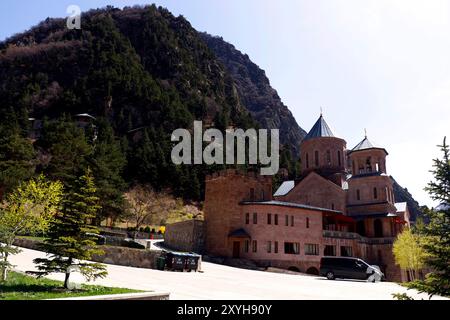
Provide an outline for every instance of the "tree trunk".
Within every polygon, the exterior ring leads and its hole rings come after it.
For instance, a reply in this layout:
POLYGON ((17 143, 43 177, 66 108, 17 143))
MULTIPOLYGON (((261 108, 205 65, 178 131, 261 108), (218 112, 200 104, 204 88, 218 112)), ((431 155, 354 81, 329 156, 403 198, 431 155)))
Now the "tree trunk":
POLYGON ((8 254, 6 251, 4 254, 4 265, 2 269, 2 282, 5 282, 7 279, 7 266, 8 258, 8 254))
MULTIPOLYGON (((64 287, 65 289, 69 289, 68 285, 69 285, 70 272, 71 271, 67 270, 65 274, 64 287)), ((72 258, 69 258, 69 267, 67 268, 69 269, 72 264, 73 261, 72 258)))

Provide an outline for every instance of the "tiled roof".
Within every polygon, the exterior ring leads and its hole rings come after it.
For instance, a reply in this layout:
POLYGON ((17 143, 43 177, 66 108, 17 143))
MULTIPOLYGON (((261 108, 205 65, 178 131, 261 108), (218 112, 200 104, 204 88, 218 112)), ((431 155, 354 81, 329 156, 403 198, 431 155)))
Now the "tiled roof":
POLYGON ((321 115, 317 121, 307 135, 305 136, 304 140, 321 137, 334 137, 334 136, 330 128, 324 119, 322 115, 321 115))
POLYGON ((364 150, 371 149, 381 149, 385 151, 387 155, 387 151, 383 148, 373 144, 372 142, 368 140, 367 135, 363 140, 356 145, 350 152, 350 153, 352 152, 364 150))
POLYGON ((275 196, 283 196, 289 193, 295 186, 295 181, 293 180, 289 181, 284 181, 277 190, 274 195, 275 196))

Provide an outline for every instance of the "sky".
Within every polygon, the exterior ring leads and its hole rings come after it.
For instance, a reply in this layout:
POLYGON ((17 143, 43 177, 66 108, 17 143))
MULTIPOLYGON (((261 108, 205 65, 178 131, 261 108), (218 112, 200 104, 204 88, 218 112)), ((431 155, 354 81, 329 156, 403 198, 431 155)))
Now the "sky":
MULTIPOLYGON (((219 35, 245 53, 263 69, 285 104, 289 107, 300 126, 308 131, 317 119, 322 106, 324 117, 336 135, 347 140, 347 148, 353 148, 364 136, 365 128, 370 141, 388 149, 387 170, 400 184, 408 189, 420 204, 435 205, 423 189, 431 179, 432 159, 442 155, 436 145, 442 143, 444 136, 450 136, 450 0, 276 0, 154 0, 156 4, 168 8, 173 14, 185 16, 197 30, 219 35)), ((48 17, 66 17, 66 7, 72 4, 79 5, 82 11, 107 5, 118 7, 152 3, 152 1, 80 0, 42 0, 38 1, 2 0, 0 4, 0 40, 27 29, 48 17)))

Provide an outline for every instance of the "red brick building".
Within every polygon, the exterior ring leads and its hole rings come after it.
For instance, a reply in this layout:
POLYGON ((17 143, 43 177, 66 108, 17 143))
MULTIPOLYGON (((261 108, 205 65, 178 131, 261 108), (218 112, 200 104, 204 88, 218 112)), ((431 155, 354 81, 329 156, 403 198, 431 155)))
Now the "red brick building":
POLYGON ((295 181, 285 181, 276 192, 272 193, 272 179, 252 173, 242 173, 235 170, 228 170, 207 177, 205 197, 205 249, 208 254, 226 257, 250 259, 261 265, 285 268, 317 274, 321 256, 356 256, 381 267, 388 280, 403 281, 407 276, 395 265, 392 253, 392 243, 396 236, 409 221, 408 209, 404 203, 395 204, 392 182, 386 171, 387 150, 373 145, 366 137, 351 150, 347 150, 345 140, 335 137, 322 116, 318 120, 301 144, 301 177, 295 181))

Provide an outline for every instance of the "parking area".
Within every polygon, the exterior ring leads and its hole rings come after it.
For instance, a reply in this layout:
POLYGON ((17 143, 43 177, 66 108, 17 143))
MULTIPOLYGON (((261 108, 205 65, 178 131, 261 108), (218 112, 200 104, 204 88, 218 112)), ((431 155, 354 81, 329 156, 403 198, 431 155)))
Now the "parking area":
MULTIPOLYGON (((392 282, 369 283, 362 281, 337 280, 331 281, 319 277, 276 273, 241 269, 204 262, 202 262, 202 272, 174 272, 143 269, 112 265, 108 265, 108 278, 97 280, 95 284, 143 290, 149 290, 170 292, 170 299, 204 300, 215 299, 219 300, 242 299, 254 300, 317 299, 323 300, 338 299, 366 299, 370 300, 393 299, 392 293, 407 293, 417 299, 428 299, 427 295, 417 293, 392 282)), ((34 269, 32 259, 44 256, 44 253, 24 248, 21 253, 12 258, 12 262, 18 270, 25 271, 34 269)), ((49 276, 54 279, 63 280, 62 273, 49 276)))

